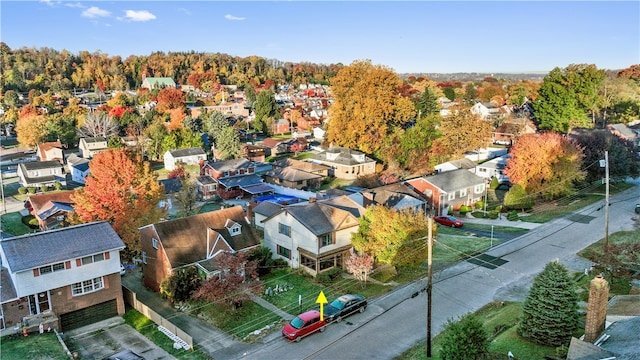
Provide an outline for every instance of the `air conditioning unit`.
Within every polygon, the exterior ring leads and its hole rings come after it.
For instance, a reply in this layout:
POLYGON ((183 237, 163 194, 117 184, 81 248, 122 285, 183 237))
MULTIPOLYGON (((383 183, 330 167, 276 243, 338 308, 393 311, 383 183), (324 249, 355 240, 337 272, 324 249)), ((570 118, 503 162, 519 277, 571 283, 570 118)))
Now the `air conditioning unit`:
POLYGON ((62 215, 58 215, 60 216, 56 216, 56 220, 59 221, 64 221, 65 219, 66 218, 62 215))

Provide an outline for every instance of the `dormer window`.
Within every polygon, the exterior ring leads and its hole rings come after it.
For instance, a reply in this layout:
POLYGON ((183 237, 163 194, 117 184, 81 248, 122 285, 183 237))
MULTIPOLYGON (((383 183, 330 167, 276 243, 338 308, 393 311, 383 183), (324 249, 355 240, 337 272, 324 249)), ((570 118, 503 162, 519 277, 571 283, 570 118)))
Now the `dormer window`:
POLYGON ((225 224, 225 227, 229 232, 232 236, 240 235, 241 233, 241 228, 242 228, 240 224, 228 218, 225 224))

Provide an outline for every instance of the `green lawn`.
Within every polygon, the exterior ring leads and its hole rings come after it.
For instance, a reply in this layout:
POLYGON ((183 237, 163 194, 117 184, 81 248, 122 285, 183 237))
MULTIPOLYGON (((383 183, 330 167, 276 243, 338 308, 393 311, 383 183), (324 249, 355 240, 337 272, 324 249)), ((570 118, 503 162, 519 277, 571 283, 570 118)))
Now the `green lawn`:
POLYGON ((4 360, 48 359, 68 359, 67 355, 54 332, 48 333, 43 334, 33 333, 27 337, 17 336, 16 337, 8 336, 2 337, 0 349, 0 358, 4 360))
POLYGON ((0 216, 2 231, 16 236, 22 235, 34 232, 34 230, 26 226, 22 222, 22 215, 18 212, 13 212, 0 216))
MULTIPOLYGON (((508 352, 511 351, 518 360, 536 360, 543 359, 547 356, 551 357, 555 355, 555 348, 538 345, 527 340, 521 337, 517 334, 517 325, 521 314, 522 304, 518 302, 501 304, 496 302, 487 305, 475 313, 482 322, 490 340, 489 347, 490 354, 487 359, 505 359, 508 352)), ((396 358, 396 360, 418 360, 427 359, 425 341, 415 345, 415 346, 396 358)), ((439 334, 432 339, 432 355, 431 359, 441 360, 439 354, 443 335, 439 334)))
POLYGON ((157 325, 151 320, 134 309, 128 308, 126 312, 123 316, 125 322, 131 326, 140 333, 149 339, 155 344, 173 356, 178 359, 191 359, 198 360, 211 359, 211 357, 197 349, 197 348, 194 344, 194 350, 175 349, 173 346, 174 342, 167 336, 163 333, 157 330, 157 325))
POLYGON ((235 310, 215 304, 202 302, 194 303, 196 309, 192 313, 199 316, 223 331, 240 339, 246 341, 250 341, 250 336, 254 331, 262 329, 269 325, 273 328, 277 328, 284 323, 284 320, 274 313, 251 301, 245 301, 241 307, 235 310))
POLYGON ((199 214, 213 211, 221 209, 221 205, 219 203, 213 202, 208 202, 201 206, 197 213, 199 214))

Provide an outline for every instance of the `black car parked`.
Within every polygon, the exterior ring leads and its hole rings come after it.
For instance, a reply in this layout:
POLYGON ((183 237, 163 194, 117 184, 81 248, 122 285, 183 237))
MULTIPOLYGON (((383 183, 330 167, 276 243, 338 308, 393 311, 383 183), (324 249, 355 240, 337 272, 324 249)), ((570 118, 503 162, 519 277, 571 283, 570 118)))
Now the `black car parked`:
POLYGON ((327 322, 340 322, 344 318, 358 311, 361 313, 365 311, 367 306, 367 301, 365 297, 355 294, 346 294, 339 297, 324 307, 324 314, 327 322))

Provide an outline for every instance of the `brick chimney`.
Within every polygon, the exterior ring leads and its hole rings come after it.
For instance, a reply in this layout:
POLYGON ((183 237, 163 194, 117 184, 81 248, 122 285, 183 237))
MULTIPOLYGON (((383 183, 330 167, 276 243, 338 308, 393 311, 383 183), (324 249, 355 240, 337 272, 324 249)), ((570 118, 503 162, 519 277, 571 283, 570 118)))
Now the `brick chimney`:
POLYGON ((594 343, 604 331, 607 311, 607 307, 609 292, 609 285, 602 275, 599 275, 590 281, 590 286, 586 318, 584 341, 594 343))

